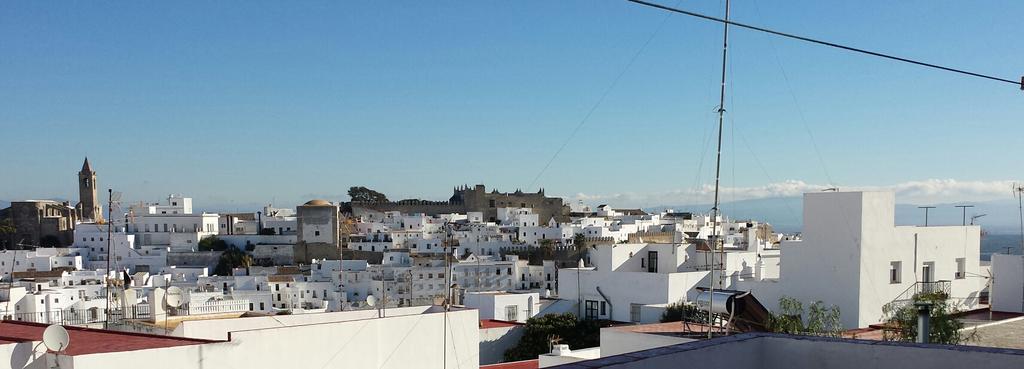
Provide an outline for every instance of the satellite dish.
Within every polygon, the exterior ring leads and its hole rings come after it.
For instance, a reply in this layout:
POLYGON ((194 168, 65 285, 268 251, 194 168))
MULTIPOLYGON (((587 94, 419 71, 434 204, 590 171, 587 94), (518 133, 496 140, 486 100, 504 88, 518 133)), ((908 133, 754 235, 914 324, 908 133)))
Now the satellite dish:
POLYGON ((377 299, 375 296, 371 295, 366 298, 366 304, 371 307, 376 305, 377 299))
POLYGON ((42 341, 49 351, 60 352, 66 350, 70 342, 70 337, 68 331, 63 326, 56 324, 47 327, 44 331, 42 341))
POLYGON ((173 286, 168 288, 165 295, 165 302, 167 306, 174 307, 176 308, 181 306, 183 302, 183 290, 179 287, 173 286))

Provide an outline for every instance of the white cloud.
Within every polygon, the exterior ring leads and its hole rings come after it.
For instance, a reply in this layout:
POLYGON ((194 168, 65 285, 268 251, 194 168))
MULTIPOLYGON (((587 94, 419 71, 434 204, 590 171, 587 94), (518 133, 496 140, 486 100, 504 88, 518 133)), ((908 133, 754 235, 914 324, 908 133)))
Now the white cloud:
MULTIPOLYGON (((921 181, 912 181, 882 186, 861 186, 839 187, 840 190, 880 190, 895 191, 898 203, 933 203, 967 201, 983 201, 1008 198, 1014 181, 960 181, 952 179, 929 179, 921 181)), ((579 193, 567 198, 573 202, 581 201, 592 205, 607 203, 623 207, 638 207, 664 205, 682 205, 707 204, 713 202, 714 184, 707 184, 699 187, 654 193, 629 192, 609 194, 591 194, 579 193)), ((721 187, 720 195, 723 202, 729 201, 800 196, 804 193, 820 191, 831 186, 816 184, 810 184, 800 180, 787 180, 787 181, 750 187, 721 187)))

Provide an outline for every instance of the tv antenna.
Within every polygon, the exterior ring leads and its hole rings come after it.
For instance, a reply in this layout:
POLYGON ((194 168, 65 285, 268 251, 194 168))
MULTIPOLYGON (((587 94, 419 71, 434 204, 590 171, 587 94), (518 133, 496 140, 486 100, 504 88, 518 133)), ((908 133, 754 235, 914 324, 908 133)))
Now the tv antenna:
MULTIPOLYGON (((366 305, 370 307, 376 307, 377 302, 377 298, 373 295, 369 295, 366 299, 366 305)), ((382 317, 381 316, 381 312, 379 306, 377 309, 378 314, 378 318, 382 317)))
MULTIPOLYGON (((709 241, 709 251, 711 258, 709 279, 710 291, 713 295, 716 281, 715 258, 715 253, 718 246, 718 221, 720 201, 720 185, 722 140, 725 109, 726 80, 727 74, 728 39, 729 31, 730 0, 726 0, 725 5, 725 21, 723 29, 722 65, 721 74, 720 99, 717 111, 718 115, 717 152, 716 160, 714 202, 712 209, 711 221, 712 229, 709 241)), ((712 318, 713 314, 709 306, 708 315, 708 339, 712 338, 713 334, 710 328, 713 322, 712 318)), ((723 254, 721 259, 724 259, 724 249, 722 249, 723 254)))
POLYGON ((954 206, 962 209, 963 218, 962 225, 966 226, 967 225, 966 221, 967 219, 966 212, 968 208, 972 208, 975 206, 973 205, 958 205, 954 206))
POLYGON ((70 341, 70 336, 67 330, 62 326, 58 324, 54 324, 49 326, 44 330, 42 340, 43 345, 50 351, 59 354, 65 351, 69 345, 70 341))
POLYGON ((177 286, 171 286, 165 291, 164 300, 165 307, 164 318, 165 335, 168 331, 168 312, 169 308, 180 308, 184 302, 184 293, 183 289, 177 286))
POLYGON ((927 227, 928 225, 928 218, 929 210, 935 208, 935 206, 921 206, 917 207, 920 209, 924 209, 925 213, 925 216, 924 227, 927 227))
POLYGON ((104 322, 104 329, 109 329, 109 320, 111 309, 111 305, 114 295, 112 288, 116 285, 116 277, 112 278, 110 274, 112 270, 111 263, 113 258, 112 254, 112 233, 113 219, 112 215, 115 204, 120 204, 121 196, 121 192, 115 192, 111 189, 108 189, 108 212, 106 222, 107 227, 106 264, 106 310, 104 322))
POLYGON ((1024 185, 1016 184, 1015 182, 1013 190, 1015 195, 1018 199, 1018 203, 1020 223, 1021 243, 1022 252, 1024 252, 1024 185))
POLYGON ((971 221, 970 225, 975 225, 975 221, 980 218, 987 216, 987 214, 980 214, 976 215, 972 215, 970 219, 971 221))
POLYGON ((167 306, 175 308, 178 308, 182 306, 184 302, 184 293, 183 289, 177 286, 170 286, 166 291, 164 301, 167 306))

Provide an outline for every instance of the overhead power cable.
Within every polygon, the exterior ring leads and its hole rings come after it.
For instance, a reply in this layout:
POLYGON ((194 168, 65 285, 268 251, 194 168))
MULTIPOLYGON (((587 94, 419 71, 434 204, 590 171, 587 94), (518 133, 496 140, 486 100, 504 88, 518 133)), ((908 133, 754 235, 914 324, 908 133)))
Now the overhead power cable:
POLYGON ((562 152, 595 112, 604 102, 627 72, 630 70, 639 57, 647 48, 665 25, 669 17, 666 15, 645 41, 635 52, 623 68, 619 72, 574 128, 566 139, 559 147, 534 178, 525 188, 532 188, 536 184, 562 152))
POLYGON ((773 30, 761 27, 749 25, 689 11, 641 0, 626 0, 634 3, 667 11, 735 26, 747 29, 826 46, 883 58, 945 71, 986 79, 1017 85, 1024 91, 1024 76, 1018 81, 939 65, 896 56, 821 40, 773 30))

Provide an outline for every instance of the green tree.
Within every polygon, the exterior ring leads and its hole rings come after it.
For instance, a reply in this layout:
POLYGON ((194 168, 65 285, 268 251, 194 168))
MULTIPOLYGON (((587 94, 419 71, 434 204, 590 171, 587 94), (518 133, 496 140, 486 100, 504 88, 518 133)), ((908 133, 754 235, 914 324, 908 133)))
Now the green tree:
POLYGON ((0 220, 0 237, 9 236, 15 234, 17 230, 12 220, 8 218, 0 220))
POLYGON ((550 260, 554 259, 555 255, 555 248, 554 241, 550 239, 542 239, 539 243, 541 254, 543 260, 550 260))
POLYGON ((46 235, 40 239, 40 246, 45 247, 60 247, 61 243, 60 239, 56 236, 52 235, 46 235))
POLYGON ((388 202, 387 198, 384 194, 368 188, 360 186, 356 187, 352 187, 348 190, 348 194, 351 198, 351 202, 388 202))
POLYGON ((524 333, 517 345, 507 350, 504 354, 505 361, 514 361, 536 359, 538 355, 549 353, 553 344, 567 344, 573 349, 578 349, 599 346, 600 342, 600 328, 607 325, 607 322, 594 320, 579 320, 573 313, 549 314, 528 319, 524 333))
POLYGON ((586 246, 586 236, 582 233, 578 233, 574 235, 573 242, 576 248, 579 249, 584 249, 586 246))
POLYGON ((230 247, 222 253, 220 257, 217 265, 214 270, 214 275, 227 276, 232 275, 232 269, 241 267, 248 268, 252 265, 252 257, 247 253, 235 247, 230 247))
POLYGON ((808 309, 806 324, 804 319, 805 313, 802 302, 793 298, 784 296, 779 299, 779 313, 772 313, 769 319, 768 327, 772 332, 790 334, 836 337, 840 337, 843 330, 840 318, 840 312, 838 307, 834 305, 828 307, 821 301, 816 301, 811 304, 808 309))
POLYGON ((0 219, 0 246, 5 249, 11 248, 17 241, 12 240, 13 236, 18 231, 13 222, 9 217, 4 219, 0 219))
POLYGON ((573 242, 575 249, 577 253, 577 258, 583 258, 586 247, 586 237, 583 233, 579 233, 574 235, 573 242))
POLYGON ((883 331, 883 340, 914 342, 917 338, 917 308, 914 303, 920 302, 931 303, 930 320, 929 343, 956 345, 965 343, 976 338, 976 331, 963 332, 964 324, 955 317, 959 311, 949 303, 948 294, 941 292, 916 294, 909 303, 890 303, 883 306, 883 312, 887 317, 885 327, 883 331))
POLYGON ((223 240, 215 236, 211 236, 201 239, 198 243, 198 249, 201 251, 223 251, 227 250, 230 246, 223 240))
POLYGON ((708 321, 708 311, 699 308, 696 304, 679 301, 668 305, 660 320, 662 322, 668 322, 683 321, 697 323, 702 323, 706 324, 708 321))

